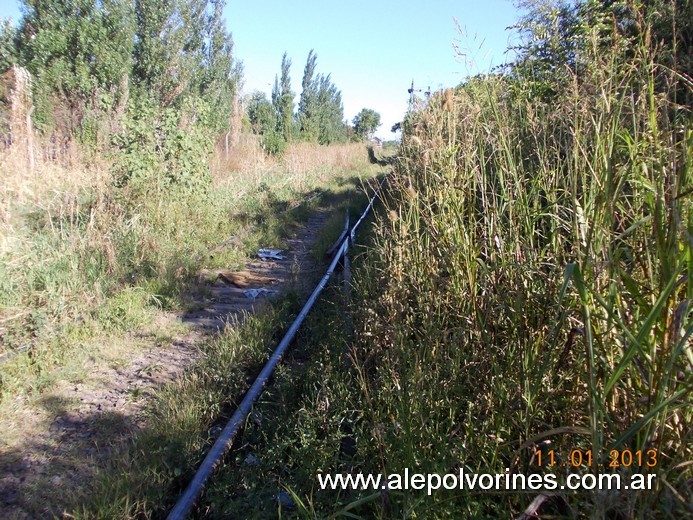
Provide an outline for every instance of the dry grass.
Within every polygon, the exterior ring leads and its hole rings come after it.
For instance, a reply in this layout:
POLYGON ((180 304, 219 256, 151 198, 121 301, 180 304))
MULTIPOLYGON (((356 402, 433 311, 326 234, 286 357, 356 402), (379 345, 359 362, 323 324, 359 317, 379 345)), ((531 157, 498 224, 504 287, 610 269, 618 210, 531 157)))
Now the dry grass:
POLYGON ((282 163, 285 170, 290 174, 298 174, 302 172, 323 169, 346 169, 363 162, 366 155, 365 145, 361 143, 350 143, 334 145, 328 147, 307 143, 291 143, 284 154, 282 163))
POLYGON ((51 146, 49 139, 38 142, 38 157, 32 166, 28 158, 26 149, 18 145, 0 152, 0 177, 3 181, 0 185, 0 255, 6 254, 17 247, 22 238, 23 216, 36 211, 43 211, 61 214, 69 210, 70 202, 81 192, 88 190, 101 194, 105 192, 111 179, 108 165, 103 158, 89 157, 74 142, 69 151, 58 160, 50 160, 42 150, 49 150, 51 146))
POLYGON ((223 146, 217 148, 215 155, 210 162, 215 189, 232 189, 239 198, 257 189, 263 184, 281 187, 288 187, 297 192, 306 192, 329 183, 337 172, 358 169, 368 168, 368 157, 365 145, 361 143, 351 143, 327 146, 323 146, 311 143, 290 143, 281 158, 267 156, 262 150, 258 136, 250 135, 243 135, 239 144, 226 155, 223 146))
POLYGON ((265 154, 261 146, 259 136, 248 134, 244 134, 240 136, 238 144, 226 151, 225 144, 223 140, 217 144, 215 153, 210 162, 210 166, 213 178, 216 183, 225 181, 229 172, 246 172, 269 167, 274 161, 265 154))

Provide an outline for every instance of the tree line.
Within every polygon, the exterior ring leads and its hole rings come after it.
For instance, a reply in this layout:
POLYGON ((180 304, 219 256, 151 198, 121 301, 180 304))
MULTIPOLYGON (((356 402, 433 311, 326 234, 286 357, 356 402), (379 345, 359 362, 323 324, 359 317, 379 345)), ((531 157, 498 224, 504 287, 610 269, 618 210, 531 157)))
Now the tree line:
POLYGON ((119 152, 116 166, 118 183, 126 184, 136 180, 146 186, 155 173, 160 184, 178 184, 191 188, 203 184, 206 178, 205 156, 211 151, 215 137, 230 129, 242 72, 241 63, 235 59, 231 34, 226 29, 223 18, 224 0, 76 0, 68 2, 57 0, 20 0, 23 15, 16 28, 6 21, 0 27, 0 73, 16 65, 28 70, 32 78, 33 126, 44 135, 57 134, 66 139, 75 139, 99 149, 115 149, 119 152))
MULTIPOLYGON (((235 57, 233 39, 223 20, 224 0, 73 0, 20 0, 23 15, 16 28, 8 21, 0 22, 0 75, 17 65, 31 73, 32 125, 40 134, 76 140, 99 150, 116 150, 116 183, 152 187, 151 179, 156 177, 157 185, 176 185, 194 189, 208 184, 207 158, 219 136, 241 126, 242 116, 239 100, 243 64, 235 57)), ((262 94, 252 93, 246 101, 246 119, 269 153, 280 153, 287 142, 302 140, 326 145, 369 136, 376 128, 355 120, 354 127, 345 122, 341 91, 333 83, 331 77, 317 72, 317 55, 310 51, 304 72, 302 89, 296 113, 290 77, 291 61, 285 53, 269 100, 262 94)), ((0 133, 9 133, 8 123, 0 121, 0 133)), ((0 111, 10 102, 0 94, 0 111)))
POLYGON ((285 51, 281 63, 280 74, 276 75, 270 99, 262 92, 256 91, 249 95, 246 101, 246 112, 251 129, 256 134, 262 136, 262 144, 268 152, 274 154, 281 153, 288 142, 299 141, 318 143, 324 145, 369 139, 380 124, 380 115, 372 109, 364 109, 354 117, 351 124, 344 120, 344 110, 341 92, 332 81, 330 74, 317 73, 317 54, 312 49, 308 55, 304 69, 298 105, 294 104, 295 94, 291 89, 290 71, 292 62, 285 51))

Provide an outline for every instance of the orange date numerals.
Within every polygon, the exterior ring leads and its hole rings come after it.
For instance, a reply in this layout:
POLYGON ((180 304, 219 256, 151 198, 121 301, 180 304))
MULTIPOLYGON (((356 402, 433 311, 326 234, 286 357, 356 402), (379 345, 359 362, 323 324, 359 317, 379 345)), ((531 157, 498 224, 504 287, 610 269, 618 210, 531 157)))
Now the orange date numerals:
MULTIPOLYGON (((592 466, 592 450, 586 450, 586 451, 575 449, 570 452, 568 459, 565 463, 559 465, 566 466, 579 467, 583 465, 592 466)), ((556 455, 554 449, 546 450, 545 451, 537 450, 534 453, 537 467, 551 467, 557 465, 556 459, 556 455)))
POLYGON ((641 450, 632 451, 627 449, 623 450, 611 450, 609 453, 609 467, 619 467, 623 466, 627 467, 631 466, 648 467, 655 467, 658 461, 657 457, 659 453, 654 449, 650 449, 645 451, 641 450))
POLYGON ((555 466, 555 453, 553 449, 551 449, 544 452, 541 450, 535 450, 536 462, 538 467, 547 466, 555 466))
MULTIPOLYGON (((546 450, 535 450, 534 455, 534 460, 537 467, 544 467, 563 466, 576 468, 584 465, 590 467, 593 465, 593 458, 591 450, 584 450, 574 449, 568 455, 567 460, 560 459, 563 462, 559 462, 558 457, 553 449, 546 450)), ((610 450, 608 460, 608 467, 628 467, 632 466, 643 467, 655 467, 658 462, 658 452, 654 449, 633 451, 628 449, 622 450, 610 450)))

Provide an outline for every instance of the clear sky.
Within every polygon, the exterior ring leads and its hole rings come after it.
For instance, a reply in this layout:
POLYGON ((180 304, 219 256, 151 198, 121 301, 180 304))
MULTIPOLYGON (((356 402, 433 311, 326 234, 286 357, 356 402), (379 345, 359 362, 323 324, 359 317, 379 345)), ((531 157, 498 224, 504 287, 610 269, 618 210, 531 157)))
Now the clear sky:
POLYGON ((406 110, 409 97, 407 90, 414 79, 415 88, 436 89, 458 85, 466 76, 487 71, 492 66, 504 63, 510 35, 506 28, 516 21, 517 15, 511 0, 435 0, 423 1, 401 0, 254 0, 227 0, 226 19, 235 41, 238 57, 244 62, 245 91, 262 90, 269 94, 275 75, 279 73, 282 54, 286 50, 292 61, 291 76, 294 90, 298 95, 304 67, 310 48, 316 51, 318 72, 331 73, 333 82, 342 92, 346 118, 350 120, 363 108, 372 108, 381 114, 382 125, 377 134, 386 139, 394 138, 389 128, 401 119, 406 110), (467 58, 458 57, 453 44, 467 54, 467 58), (458 33, 455 18, 463 31, 458 33))
MULTIPOLYGON (((245 93, 260 90, 270 94, 275 75, 279 73, 282 54, 286 51, 292 60, 291 76, 297 104, 304 65, 309 51, 315 49, 318 72, 332 75, 332 81, 342 92, 346 118, 350 120, 364 107, 380 112, 383 123, 376 134, 386 139, 394 138, 389 129, 403 117, 409 97, 407 91, 413 79, 416 88, 434 90, 457 85, 468 76, 487 71, 509 59, 505 52, 513 36, 505 29, 516 21, 517 13, 511 0, 431 0, 427 2, 408 0, 228 0, 224 15, 236 45, 236 57, 244 62, 245 93), (460 56, 454 46, 466 55, 460 56)), ((0 0, 0 18, 19 18, 19 2, 15 0, 0 0)))

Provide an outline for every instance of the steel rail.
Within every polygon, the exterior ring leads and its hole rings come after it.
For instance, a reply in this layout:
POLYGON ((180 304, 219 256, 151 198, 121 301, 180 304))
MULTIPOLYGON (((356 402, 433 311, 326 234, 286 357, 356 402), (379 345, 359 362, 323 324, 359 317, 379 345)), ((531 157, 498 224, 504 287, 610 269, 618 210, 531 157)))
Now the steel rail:
POLYGON ((246 394, 244 398, 208 453, 182 495, 168 515, 166 520, 181 520, 185 519, 199 497, 208 478, 221 461, 222 457, 230 450, 234 439, 249 412, 266 385, 276 366, 281 360, 286 350, 320 294, 333 274, 341 258, 348 250, 350 242, 354 239, 355 231, 370 211, 385 181, 383 179, 365 210, 348 235, 343 240, 332 260, 329 267, 295 320, 246 394))
POLYGON ((387 179, 387 175, 383 177, 383 178, 375 192, 373 196, 370 200, 368 205, 358 220, 351 229, 350 236, 352 243, 355 237, 355 233, 357 229, 368 214, 372 208, 384 184, 387 179))

